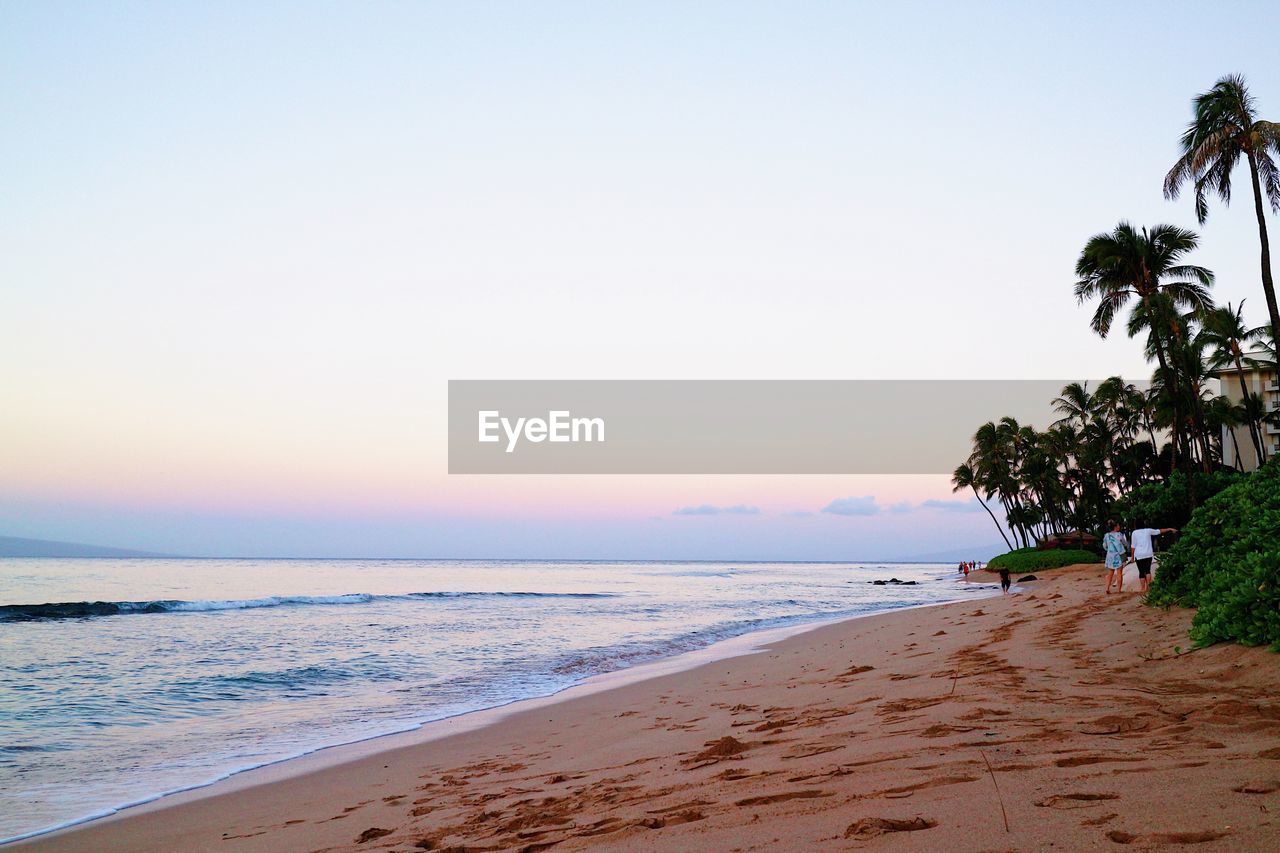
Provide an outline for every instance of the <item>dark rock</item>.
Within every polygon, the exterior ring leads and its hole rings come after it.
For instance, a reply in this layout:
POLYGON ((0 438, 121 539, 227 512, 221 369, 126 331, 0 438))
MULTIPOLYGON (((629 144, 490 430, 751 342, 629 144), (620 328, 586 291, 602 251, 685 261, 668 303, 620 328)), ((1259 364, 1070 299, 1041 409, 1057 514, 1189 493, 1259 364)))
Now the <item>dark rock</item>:
POLYGON ((1020 578, 1016 581, 1020 583, 1026 582, 1035 581, 1039 578, 1033 574, 1029 574, 1031 575, 1026 575, 1020 578))

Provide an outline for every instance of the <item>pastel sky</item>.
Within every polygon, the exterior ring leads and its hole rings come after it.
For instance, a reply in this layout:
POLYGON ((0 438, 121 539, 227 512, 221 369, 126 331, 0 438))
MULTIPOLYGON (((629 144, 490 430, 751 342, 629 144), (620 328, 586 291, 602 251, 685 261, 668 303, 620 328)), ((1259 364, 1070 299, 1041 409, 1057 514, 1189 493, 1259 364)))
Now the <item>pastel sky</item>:
MULTIPOLYGON (((580 3, 2 3, 0 18, 0 533, 196 554, 850 559, 900 557, 999 541, 978 505, 954 506, 944 477, 448 477, 445 468, 445 381, 462 378, 1041 378, 1147 374, 1136 341, 1094 338, 1071 293, 1073 260, 1087 237, 1122 220, 1196 226, 1190 202, 1166 203, 1159 192, 1194 95, 1228 72, 1246 73, 1266 115, 1280 119, 1280 62, 1267 3, 1130 3, 580 3)), ((1263 320, 1254 225, 1242 175, 1236 205, 1213 210, 1197 260, 1218 272, 1217 300, 1240 302, 1254 324, 1263 320)))

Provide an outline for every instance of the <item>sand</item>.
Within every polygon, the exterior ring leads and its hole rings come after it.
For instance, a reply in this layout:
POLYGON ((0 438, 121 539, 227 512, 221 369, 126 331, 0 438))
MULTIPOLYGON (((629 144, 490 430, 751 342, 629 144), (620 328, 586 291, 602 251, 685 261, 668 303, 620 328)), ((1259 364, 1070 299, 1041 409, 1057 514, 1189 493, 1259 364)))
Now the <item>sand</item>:
POLYGON ((1099 566, 1050 571, 1015 595, 850 620, 785 639, 758 653, 514 713, 498 724, 428 742, 389 741, 349 760, 299 761, 287 772, 263 770, 18 845, 47 850, 565 850, 595 847, 623 850, 963 850, 1113 849, 1125 846, 1254 851, 1280 847, 1280 657, 1266 650, 1224 645, 1191 651, 1186 635, 1191 613, 1144 607, 1135 591, 1104 596, 1099 566))

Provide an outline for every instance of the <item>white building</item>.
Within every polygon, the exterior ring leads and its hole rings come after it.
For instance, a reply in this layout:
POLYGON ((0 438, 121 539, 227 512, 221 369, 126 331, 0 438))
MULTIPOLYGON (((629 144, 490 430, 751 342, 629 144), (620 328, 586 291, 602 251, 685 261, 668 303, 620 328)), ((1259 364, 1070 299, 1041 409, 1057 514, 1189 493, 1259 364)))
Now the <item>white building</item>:
MULTIPOLYGON (((1247 424, 1232 428, 1223 428, 1224 463, 1248 471, 1256 469, 1260 464, 1247 424)), ((1268 413, 1280 412, 1280 385, 1274 365, 1269 363, 1262 368, 1252 367, 1246 362, 1243 373, 1244 390, 1257 395, 1263 400, 1268 413)), ((1242 402, 1241 372, 1233 368, 1214 371, 1221 384, 1221 391, 1234 405, 1242 402)), ((1280 427, 1273 423, 1262 423, 1265 457, 1280 453, 1280 427)), ((1249 356, 1261 360, 1270 354, 1250 352, 1249 356)))

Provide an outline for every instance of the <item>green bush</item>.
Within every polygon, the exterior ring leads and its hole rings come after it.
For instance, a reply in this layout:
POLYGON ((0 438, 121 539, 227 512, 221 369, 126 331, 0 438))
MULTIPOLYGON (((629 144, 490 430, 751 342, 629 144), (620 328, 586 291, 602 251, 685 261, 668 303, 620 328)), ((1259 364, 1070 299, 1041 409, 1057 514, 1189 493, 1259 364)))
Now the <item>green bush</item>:
POLYGON ((996 557, 989 561, 987 568, 994 570, 1007 568, 1012 572, 1024 572, 1048 569, 1083 563, 1096 563, 1101 561, 1101 557, 1092 551, 1081 549, 1060 549, 1038 550, 1034 548, 1023 548, 996 557))
POLYGON ((1280 460, 1272 459, 1267 465, 1216 495, 1195 512, 1179 539, 1162 558, 1147 601, 1153 604, 1178 604, 1197 608, 1190 636, 1200 645, 1229 640, 1248 645, 1269 644, 1280 652, 1280 460))
POLYGON ((1112 516, 1121 522, 1123 530, 1128 531, 1141 526, 1158 528, 1169 527, 1181 529, 1188 524, 1196 507, 1203 505, 1206 501, 1240 480, 1244 475, 1232 470, 1220 470, 1208 474, 1197 472, 1189 475, 1181 471, 1174 471, 1167 481, 1143 484, 1115 502, 1112 508, 1112 516))

